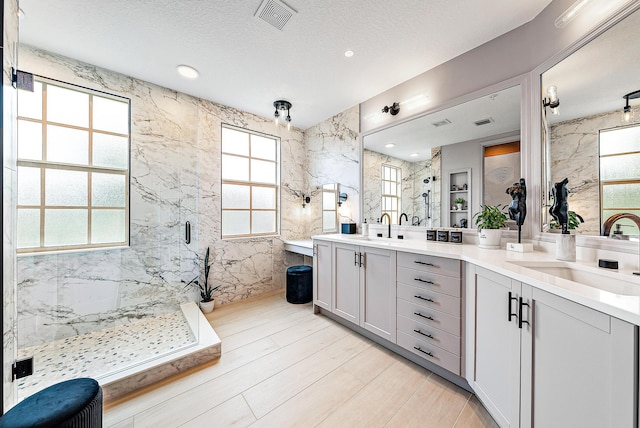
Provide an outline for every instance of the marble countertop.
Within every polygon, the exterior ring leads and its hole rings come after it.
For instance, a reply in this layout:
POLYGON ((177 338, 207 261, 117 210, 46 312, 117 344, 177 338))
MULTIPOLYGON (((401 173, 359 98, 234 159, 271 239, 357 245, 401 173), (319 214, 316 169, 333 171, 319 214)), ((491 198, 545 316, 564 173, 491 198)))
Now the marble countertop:
POLYGON ((501 249, 483 249, 471 244, 456 244, 417 240, 405 240, 378 238, 368 238, 361 235, 349 235, 333 234, 312 236, 312 239, 332 241, 395 250, 462 260, 506 276, 548 292, 637 325, 640 325, 640 276, 633 275, 631 270, 626 269, 614 270, 605 269, 597 267, 597 261, 589 262, 584 261, 566 262, 580 269, 597 273, 613 280, 618 279, 631 283, 633 290, 629 290, 631 295, 617 294, 517 265, 523 262, 558 262, 552 254, 541 252, 520 253, 501 249))
POLYGON ((284 240, 284 250, 288 251, 309 256, 313 256, 313 243, 312 239, 301 239, 297 240, 284 240))

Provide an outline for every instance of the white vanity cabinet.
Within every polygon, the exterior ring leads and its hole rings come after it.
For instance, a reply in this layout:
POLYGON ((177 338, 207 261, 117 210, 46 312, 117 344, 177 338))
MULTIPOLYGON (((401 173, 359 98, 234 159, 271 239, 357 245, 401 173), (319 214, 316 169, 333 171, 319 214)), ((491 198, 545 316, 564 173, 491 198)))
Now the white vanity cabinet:
POLYGON ((397 252, 397 344, 411 352, 457 375, 461 375, 461 339, 462 335, 461 306, 461 262, 457 260, 404 252, 397 252))
POLYGON ((395 343, 396 339, 396 291, 395 287, 396 269, 396 252, 389 250, 334 242, 332 254, 333 280, 333 304, 331 312, 385 339, 395 343))
POLYGON ((313 301, 315 306, 331 311, 332 303, 332 246, 330 242, 326 241, 321 241, 315 240, 313 243, 313 301))
POLYGON ((635 379, 637 375, 635 352, 637 331, 633 325, 576 303, 479 267, 468 265, 467 272, 467 330, 474 333, 466 341, 470 357, 467 362, 467 381, 501 427, 633 427, 636 422, 636 390, 635 379))

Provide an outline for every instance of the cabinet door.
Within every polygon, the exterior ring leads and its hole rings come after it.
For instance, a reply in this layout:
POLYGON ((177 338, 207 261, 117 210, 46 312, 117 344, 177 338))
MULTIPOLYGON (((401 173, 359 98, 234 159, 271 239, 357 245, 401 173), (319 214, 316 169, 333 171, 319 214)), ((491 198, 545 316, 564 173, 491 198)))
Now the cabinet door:
POLYGON ((360 251, 363 255, 363 265, 361 269, 361 326, 370 331, 394 343, 396 339, 396 251, 364 247, 360 247, 360 251))
POLYGON ((520 283, 498 274, 475 266, 474 273, 468 277, 467 296, 472 304, 471 313, 475 326, 475 337, 473 341, 473 351, 474 364, 469 381, 476 394, 501 427, 515 427, 519 426, 520 388, 520 330, 517 323, 517 316, 509 317, 510 313, 517 314, 517 301, 510 301, 510 296, 515 299, 520 296, 521 287, 520 283))
POLYGON ((523 284, 523 292, 531 295, 529 312, 532 316, 528 319, 532 324, 522 330, 523 349, 522 362, 522 427, 634 427, 636 410, 634 381, 637 377, 637 369, 635 365, 636 327, 610 316, 535 288, 523 284))
POLYGON ((330 311, 332 299, 331 274, 331 243, 326 241, 314 241, 314 247, 313 270, 314 276, 313 289, 314 295, 313 294, 314 305, 330 311))
POLYGON ((359 325, 359 283, 360 259, 357 246, 353 245, 338 243, 334 243, 332 255, 333 273, 333 303, 332 312, 340 317, 359 325))

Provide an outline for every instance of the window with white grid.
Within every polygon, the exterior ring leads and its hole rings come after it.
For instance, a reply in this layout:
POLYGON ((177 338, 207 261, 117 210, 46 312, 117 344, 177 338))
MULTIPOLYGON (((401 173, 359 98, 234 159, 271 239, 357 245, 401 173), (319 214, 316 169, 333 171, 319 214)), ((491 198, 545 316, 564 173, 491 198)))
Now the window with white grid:
POLYGON ((383 164, 381 172, 381 181, 382 191, 381 210, 382 214, 387 213, 390 215, 392 224, 398 224, 399 208, 401 204, 401 192, 402 172, 401 168, 383 164))

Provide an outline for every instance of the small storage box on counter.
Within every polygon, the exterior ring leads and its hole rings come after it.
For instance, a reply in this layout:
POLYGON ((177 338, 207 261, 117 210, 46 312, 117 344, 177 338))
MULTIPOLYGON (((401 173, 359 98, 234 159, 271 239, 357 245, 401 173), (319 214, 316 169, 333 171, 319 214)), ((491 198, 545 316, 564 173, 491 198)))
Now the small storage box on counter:
POLYGON ((344 234, 356 234, 356 224, 354 223, 341 223, 341 233, 344 234))

